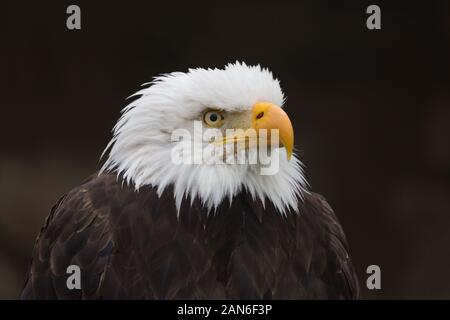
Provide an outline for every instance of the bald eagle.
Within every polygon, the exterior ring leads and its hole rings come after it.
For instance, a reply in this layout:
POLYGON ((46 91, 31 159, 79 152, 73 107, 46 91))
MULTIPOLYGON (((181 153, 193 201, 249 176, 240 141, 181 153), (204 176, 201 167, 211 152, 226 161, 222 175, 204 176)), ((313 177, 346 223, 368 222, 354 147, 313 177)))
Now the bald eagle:
POLYGON ((103 168, 59 199, 52 209, 36 241, 28 274, 21 298, 26 299, 350 299, 358 297, 358 284, 343 230, 331 208, 323 197, 309 190, 305 181, 302 165, 294 151, 294 133, 291 122, 282 107, 285 99, 278 80, 267 69, 237 62, 222 69, 189 69, 187 73, 177 72, 160 76, 136 93, 136 99, 126 106, 113 131, 113 137, 106 149, 108 155, 103 168), (265 141, 268 152, 278 164, 273 172, 263 174, 264 165, 258 156, 254 162, 246 161, 263 147, 261 141, 265 141), (188 158, 197 156, 212 144, 222 152, 205 160, 245 159, 239 162, 213 161, 174 161, 176 155, 188 158), (67 286, 68 266, 78 266, 81 278, 80 289, 67 286), (223 136, 216 139, 195 134, 195 122, 199 129, 213 129, 223 136), (279 134, 273 144, 269 134, 260 140, 263 130, 275 130, 279 134), (243 149, 225 147, 236 146, 236 141, 244 141, 243 149), (183 137, 173 138, 173 132, 183 130, 183 137), (252 129, 257 133, 251 137, 247 132, 252 129))

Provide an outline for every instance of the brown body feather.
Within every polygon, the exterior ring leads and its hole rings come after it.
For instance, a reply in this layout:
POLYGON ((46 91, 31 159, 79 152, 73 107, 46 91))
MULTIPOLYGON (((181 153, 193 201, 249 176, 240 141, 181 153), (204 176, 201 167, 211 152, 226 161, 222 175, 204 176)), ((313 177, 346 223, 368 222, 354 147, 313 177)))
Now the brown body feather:
POLYGON ((243 192, 230 203, 225 201, 216 211, 208 214, 199 201, 183 201, 178 219, 172 191, 167 189, 159 199, 155 189, 148 187, 136 191, 111 173, 93 177, 61 198, 53 208, 36 242, 26 283, 21 298, 26 299, 342 299, 357 298, 358 284, 349 256, 344 233, 333 212, 323 197, 314 193, 306 194, 304 201, 300 203, 299 214, 290 213, 285 217, 279 214, 270 202, 264 208, 261 202, 243 192), (81 269, 81 290, 66 288, 67 266, 77 264, 81 269))

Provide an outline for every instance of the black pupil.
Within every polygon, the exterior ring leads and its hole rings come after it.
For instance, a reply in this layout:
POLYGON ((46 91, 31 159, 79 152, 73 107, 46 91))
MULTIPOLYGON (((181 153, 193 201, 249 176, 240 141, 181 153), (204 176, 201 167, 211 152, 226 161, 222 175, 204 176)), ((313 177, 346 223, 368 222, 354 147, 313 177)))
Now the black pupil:
POLYGON ((215 113, 212 113, 209 117, 210 121, 214 122, 217 121, 218 117, 219 116, 215 113))

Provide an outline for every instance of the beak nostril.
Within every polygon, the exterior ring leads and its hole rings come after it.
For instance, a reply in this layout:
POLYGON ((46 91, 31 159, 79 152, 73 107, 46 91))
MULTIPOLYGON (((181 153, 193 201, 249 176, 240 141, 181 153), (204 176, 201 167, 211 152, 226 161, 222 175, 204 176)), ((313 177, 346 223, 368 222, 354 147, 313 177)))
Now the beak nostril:
POLYGON ((264 116, 264 112, 260 112, 257 116, 256 119, 259 119, 263 117, 264 116))

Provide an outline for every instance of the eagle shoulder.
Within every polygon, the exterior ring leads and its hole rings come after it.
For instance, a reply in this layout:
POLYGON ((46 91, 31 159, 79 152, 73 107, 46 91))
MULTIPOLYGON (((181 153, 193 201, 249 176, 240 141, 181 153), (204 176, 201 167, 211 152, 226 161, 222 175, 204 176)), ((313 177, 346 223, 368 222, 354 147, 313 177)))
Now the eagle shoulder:
MULTIPOLYGON (((328 292, 331 293, 331 298, 355 299, 359 297, 359 286, 357 277, 351 260, 349 254, 349 248, 344 231, 336 215, 324 196, 313 192, 308 192, 305 197, 302 210, 310 217, 305 220, 315 219, 315 223, 310 223, 310 227, 315 231, 315 234, 321 236, 317 240, 326 254, 322 255, 323 263, 327 265, 321 277, 327 282, 328 292)), ((300 214, 298 219, 302 219, 302 214, 300 214)), ((319 250, 316 245, 316 251, 319 250)))
POLYGON ((26 282, 21 297, 23 299, 85 299, 98 297, 100 288, 108 265, 109 256, 113 251, 115 244, 112 229, 116 227, 112 223, 111 215, 114 208, 110 200, 109 194, 114 192, 115 184, 110 182, 111 177, 94 175, 83 183, 60 198, 53 207, 47 219, 38 236, 33 250, 32 259, 26 282), (79 267, 81 271, 82 290, 68 289, 67 280, 69 276, 67 269, 71 264, 79 267))

